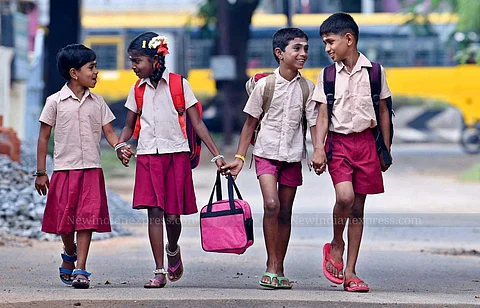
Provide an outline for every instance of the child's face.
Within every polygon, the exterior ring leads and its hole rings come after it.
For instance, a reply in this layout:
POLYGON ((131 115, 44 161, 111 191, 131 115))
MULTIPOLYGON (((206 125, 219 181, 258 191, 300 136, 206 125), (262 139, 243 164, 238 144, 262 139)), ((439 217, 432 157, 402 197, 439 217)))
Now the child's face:
POLYGON ((288 42, 290 43, 285 47, 285 51, 283 51, 279 48, 276 49, 276 55, 280 61, 280 65, 283 65, 291 69, 295 70, 302 69, 305 63, 308 58, 308 42, 306 38, 296 38, 288 42))
POLYGON ((145 55, 141 55, 137 53, 133 53, 129 52, 129 58, 131 62, 131 65, 132 69, 139 79, 140 78, 148 78, 151 76, 154 69, 154 62, 150 57, 145 55))
POLYGON ((349 33, 343 36, 336 34, 330 33, 322 35, 323 42, 325 43, 325 50, 330 57, 334 62, 338 62, 344 60, 346 57, 350 46, 352 45, 354 37, 349 33))
POLYGON ((96 87, 98 73, 97 64, 96 60, 84 64, 79 70, 71 69, 74 70, 73 75, 73 79, 74 79, 81 85, 85 87, 92 88, 96 87))

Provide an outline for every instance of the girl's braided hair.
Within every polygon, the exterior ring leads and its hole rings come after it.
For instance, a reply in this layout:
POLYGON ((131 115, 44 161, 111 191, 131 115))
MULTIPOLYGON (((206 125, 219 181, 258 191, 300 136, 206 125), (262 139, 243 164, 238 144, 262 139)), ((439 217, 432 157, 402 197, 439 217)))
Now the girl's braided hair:
POLYGON ((158 63, 155 67, 150 78, 152 82, 159 82, 166 68, 165 63, 165 56, 168 52, 168 49, 166 52, 162 51, 159 52, 159 49, 150 47, 148 43, 152 41, 153 38, 160 36, 154 32, 146 32, 137 36, 132 40, 127 49, 127 52, 148 56, 151 60, 156 54, 158 57, 158 63))

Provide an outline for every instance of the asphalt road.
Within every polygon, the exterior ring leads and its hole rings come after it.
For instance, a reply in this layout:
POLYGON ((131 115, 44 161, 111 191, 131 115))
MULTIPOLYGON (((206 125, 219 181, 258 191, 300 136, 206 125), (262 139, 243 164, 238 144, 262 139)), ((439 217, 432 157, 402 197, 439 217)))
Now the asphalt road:
MULTIPOLYGON (((102 241, 92 243, 88 266, 92 274, 92 289, 79 291, 63 285, 57 277, 61 247, 60 243, 33 242, 31 247, 0 247, 0 307, 60 307, 71 306, 94 307, 256 307, 261 306, 292 307, 461 307, 480 305, 480 201, 479 183, 464 183, 457 180, 458 173, 468 165, 478 162, 478 158, 465 155, 456 149, 438 150, 431 146, 424 148, 406 146, 398 150, 394 166, 385 175, 386 194, 367 197, 366 215, 367 221, 356 273, 370 285, 371 291, 366 294, 353 294, 331 284, 323 276, 321 267, 322 245, 331 239, 332 230, 329 218, 334 198, 329 175, 318 176, 304 171, 304 185, 299 188, 294 208, 292 236, 286 260, 286 275, 295 282, 293 290, 263 290, 258 285, 259 277, 264 270, 265 255, 261 224, 262 203, 257 182, 253 170, 245 170, 237 181, 244 198, 251 204, 255 222, 255 244, 242 256, 207 253, 202 251, 199 240, 198 215, 183 217, 184 228, 180 242, 186 272, 181 280, 160 290, 143 289, 143 283, 149 279, 154 266, 148 242, 145 221, 140 218, 125 225, 135 231, 136 236, 102 241), (447 162, 460 162, 456 169, 452 168, 447 162)), ((206 202, 214 182, 215 172, 211 164, 203 164, 194 174, 199 207, 206 202)), ((121 179, 122 185, 109 183, 128 197, 131 192, 132 178, 121 179)), ((122 222, 129 222, 126 216, 122 222)))

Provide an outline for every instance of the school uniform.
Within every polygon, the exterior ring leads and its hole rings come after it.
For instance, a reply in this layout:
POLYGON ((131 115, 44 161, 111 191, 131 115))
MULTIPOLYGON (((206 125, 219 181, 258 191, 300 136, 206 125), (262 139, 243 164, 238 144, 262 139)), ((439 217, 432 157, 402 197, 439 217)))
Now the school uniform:
POLYGON ((88 88, 81 99, 77 98, 70 88, 65 84, 60 91, 48 97, 39 121, 54 127, 54 170, 50 183, 42 225, 42 232, 65 234, 81 230, 93 230, 97 232, 111 232, 103 172, 101 168, 100 151, 100 142, 102 134, 102 127, 115 119, 115 117, 102 97, 91 92, 88 88))
MULTIPOLYGON (((282 78, 278 68, 274 71, 275 79, 275 86, 270 107, 263 117, 253 152, 255 159, 257 177, 263 174, 271 174, 275 176, 280 184, 288 186, 300 186, 302 183, 301 160, 306 157, 306 151, 304 147, 302 127, 303 97, 300 82, 301 76, 299 72, 291 81, 282 78)), ((263 94, 266 84, 266 78, 262 78, 258 82, 251 94, 244 108, 244 112, 258 119, 263 111, 263 94)), ((308 127, 316 125, 317 110, 316 105, 312 100, 314 85, 311 81, 306 80, 309 88, 309 93, 305 109, 308 127)))
MULTIPOLYGON (((352 72, 348 72, 343 62, 336 62, 335 100, 327 140, 325 144, 325 151, 328 152, 331 138, 333 160, 328 162, 328 169, 334 185, 346 181, 352 182, 355 193, 375 194, 384 192, 383 181, 379 158, 376 152, 376 145, 371 129, 378 125, 375 115, 371 94, 369 76, 366 68, 372 66, 371 62, 361 53, 352 72)), ((327 103, 323 82, 323 70, 318 78, 312 100, 323 104, 327 103)), ((381 71, 381 88, 380 99, 386 99, 392 95, 387 83, 385 72, 382 66, 381 71)))
MULTIPOLYGON (((139 86, 145 84, 142 113, 140 117, 140 131, 138 140, 135 184, 133 200, 133 209, 139 209, 154 207, 160 207, 166 214, 183 215, 197 213, 197 208, 189 157, 189 148, 188 141, 183 134, 178 119, 178 114, 174 106, 169 87, 169 72, 166 68, 156 88, 152 84, 149 78, 145 78, 140 81, 139 86)), ((183 79, 183 85, 186 110, 198 102, 187 80, 183 79)), ((133 84, 124 106, 133 112, 137 111, 134 86, 133 84)))

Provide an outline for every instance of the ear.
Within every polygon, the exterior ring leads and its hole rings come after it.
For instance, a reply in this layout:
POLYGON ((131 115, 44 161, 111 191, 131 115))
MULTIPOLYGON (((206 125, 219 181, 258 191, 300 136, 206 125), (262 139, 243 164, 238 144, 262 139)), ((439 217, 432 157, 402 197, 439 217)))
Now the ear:
POLYGON ((77 70, 73 68, 72 67, 69 71, 69 74, 71 78, 77 80, 78 78, 77 70))
POLYGON ((352 46, 356 41, 354 35, 351 33, 347 32, 345 35, 346 41, 347 39, 347 44, 348 46, 352 46))
POLYGON ((277 47, 277 48, 274 49, 274 53, 279 60, 283 60, 283 51, 281 49, 277 47))

